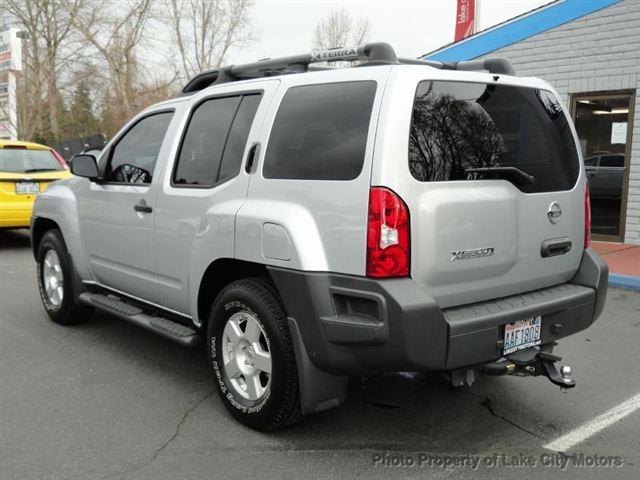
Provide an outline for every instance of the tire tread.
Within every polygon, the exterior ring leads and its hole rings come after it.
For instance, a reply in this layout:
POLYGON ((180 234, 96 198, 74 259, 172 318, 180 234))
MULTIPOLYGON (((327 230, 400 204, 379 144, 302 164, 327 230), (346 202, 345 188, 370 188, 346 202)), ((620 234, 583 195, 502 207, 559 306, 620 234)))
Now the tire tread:
MULTIPOLYGON (((278 329, 283 348, 285 367, 287 374, 284 383, 283 399, 271 421, 267 424, 259 427, 260 430, 269 431, 285 428, 298 422, 304 415, 301 406, 296 358, 290 333, 285 309, 279 294, 270 279, 262 277, 250 277, 230 283, 220 292, 219 298, 223 297, 227 291, 234 288, 243 289, 260 300, 273 318, 278 329)), ((214 302, 214 309, 217 302, 214 302)))
POLYGON ((37 258, 37 283, 44 307, 52 321, 61 325, 71 325, 81 323, 87 321, 95 310, 90 307, 77 304, 76 294, 74 287, 74 278, 75 274, 71 257, 63 237, 59 229, 49 229, 42 237, 38 247, 37 258), (65 277, 65 297, 63 301, 63 305, 57 310, 52 310, 47 308, 42 283, 42 278, 41 263, 44 253, 44 245, 48 242, 51 244, 58 255, 63 264, 63 268, 67 270, 65 277))

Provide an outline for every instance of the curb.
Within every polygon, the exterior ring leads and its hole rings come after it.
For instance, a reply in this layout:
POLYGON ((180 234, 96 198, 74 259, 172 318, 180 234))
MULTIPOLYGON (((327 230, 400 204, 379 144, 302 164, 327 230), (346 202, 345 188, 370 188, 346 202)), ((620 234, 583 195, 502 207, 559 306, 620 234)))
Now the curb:
POLYGON ((609 286, 612 287, 622 288, 630 290, 640 291, 640 276, 634 276, 618 274, 609 274, 609 286))

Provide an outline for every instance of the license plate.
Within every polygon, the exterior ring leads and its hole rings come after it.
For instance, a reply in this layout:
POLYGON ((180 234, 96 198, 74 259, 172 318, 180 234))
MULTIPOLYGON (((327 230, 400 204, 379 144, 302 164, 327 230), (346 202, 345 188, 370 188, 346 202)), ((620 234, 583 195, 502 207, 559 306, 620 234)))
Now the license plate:
POLYGON ((16 194, 36 194, 40 192, 39 184, 35 182, 18 182, 15 184, 16 194))
POLYGON ((504 342, 503 348, 505 355, 511 353, 541 344, 541 315, 509 324, 505 325, 504 342))

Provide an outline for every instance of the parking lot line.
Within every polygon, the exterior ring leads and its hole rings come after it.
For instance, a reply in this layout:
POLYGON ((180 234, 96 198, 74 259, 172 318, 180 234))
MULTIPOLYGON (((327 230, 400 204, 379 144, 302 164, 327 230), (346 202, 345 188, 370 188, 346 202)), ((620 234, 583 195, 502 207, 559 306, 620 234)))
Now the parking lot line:
POLYGON ((568 450, 630 414, 639 409, 640 409, 640 392, 634 396, 630 398, 590 421, 547 444, 543 448, 560 452, 564 452, 568 450))

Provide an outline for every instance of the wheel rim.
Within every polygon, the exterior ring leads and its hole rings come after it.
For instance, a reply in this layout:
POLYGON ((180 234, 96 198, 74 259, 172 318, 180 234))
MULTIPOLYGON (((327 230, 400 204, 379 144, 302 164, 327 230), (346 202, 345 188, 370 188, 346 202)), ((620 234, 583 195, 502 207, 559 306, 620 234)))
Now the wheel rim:
POLYGON ((45 255, 43 265, 43 283, 46 297, 51 304, 57 307, 62 303, 64 296, 64 283, 62 267, 58 256, 55 250, 49 249, 45 255))
POLYGON ((271 379, 272 363, 269 346, 265 332, 256 318, 248 312, 237 312, 228 319, 223 332, 222 341, 222 351, 224 371, 231 385, 237 394, 246 399, 253 401, 259 400, 266 394, 269 388, 271 379))

